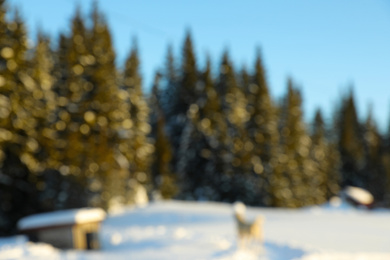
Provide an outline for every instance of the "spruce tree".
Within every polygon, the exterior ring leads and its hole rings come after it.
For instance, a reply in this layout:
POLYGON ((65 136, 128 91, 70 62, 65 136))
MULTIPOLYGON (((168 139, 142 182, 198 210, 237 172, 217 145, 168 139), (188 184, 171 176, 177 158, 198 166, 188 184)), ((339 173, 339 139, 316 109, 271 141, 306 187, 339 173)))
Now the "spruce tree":
POLYGON ((279 206, 298 207, 314 204, 314 199, 308 191, 310 180, 314 174, 312 163, 309 156, 311 140, 306 131, 306 127, 303 121, 302 102, 300 91, 296 89, 291 79, 288 79, 288 91, 283 104, 282 108, 280 121, 281 145, 282 152, 279 156, 279 161, 283 166, 284 175, 279 182, 280 186, 276 195, 278 200, 279 206))
POLYGON ((362 176, 365 179, 366 183, 364 187, 366 188, 374 195, 375 201, 383 201, 385 195, 387 178, 385 169, 385 165, 383 163, 383 158, 384 150, 383 139, 378 130, 373 116, 371 108, 369 114, 365 123, 364 124, 364 137, 365 159, 366 164, 365 165, 362 176))
POLYGON ((1 177, 0 186, 0 233, 9 234, 15 231, 17 221, 23 216, 34 213, 38 210, 37 199, 37 185, 35 175, 41 170, 41 165, 35 154, 41 149, 37 139, 37 128, 38 121, 35 107, 37 99, 41 93, 28 73, 26 56, 28 49, 26 30, 23 22, 17 10, 10 21, 6 20, 7 11, 4 1, 0 1, 0 124, 0 173, 1 177))
POLYGON ((313 123, 311 151, 311 159, 313 160, 314 174, 309 183, 310 184, 309 188, 314 200, 314 204, 322 204, 333 196, 338 195, 339 191, 339 154, 333 142, 328 136, 326 126, 321 111, 317 109, 313 123))
POLYGON ((31 171, 39 171, 40 165, 33 154, 39 149, 39 145, 36 139, 37 136, 36 131, 37 120, 32 113, 34 111, 35 97, 43 95, 41 93, 28 73, 26 55, 28 48, 26 30, 23 22, 17 11, 15 13, 13 22, 8 23, 4 20, 5 33, 1 48, 2 64, 2 71, 1 75, 3 84, 2 91, 3 106, 2 111, 2 127, 4 131, 2 135, 5 142, 9 145, 13 146, 10 151, 21 158, 22 162, 26 164, 31 171))
POLYGON ((51 159, 48 149, 54 138, 54 132, 52 128, 52 123, 55 121, 57 109, 57 102, 55 92, 52 90, 56 80, 53 76, 54 62, 54 56, 50 46, 50 39, 41 32, 38 32, 37 43, 33 51, 32 59, 29 62, 30 68, 27 72, 31 78, 31 82, 34 86, 33 95, 35 100, 33 114, 37 121, 36 128, 36 139, 40 146, 40 147, 37 151, 38 160, 43 164, 46 169, 47 161, 51 159))
POLYGON ((71 95, 70 89, 65 87, 72 72, 72 68, 69 62, 68 55, 70 49, 71 39, 63 34, 59 34, 59 41, 57 47, 53 52, 50 47, 50 39, 41 32, 38 33, 38 41, 35 48, 30 67, 31 67, 30 73, 36 84, 42 87, 45 97, 42 104, 45 104, 48 111, 45 121, 40 123, 40 143, 42 147, 39 152, 39 157, 43 162, 43 172, 38 176, 39 198, 40 210, 45 211, 49 211, 79 207, 83 207, 87 205, 85 198, 85 190, 88 188, 80 182, 80 176, 75 174, 65 174, 69 172, 59 161, 64 158, 57 148, 62 147, 66 142, 64 133, 57 130, 62 128, 66 124, 70 122, 69 114, 66 109, 71 95), (59 168, 63 170, 61 174, 59 168))
POLYGON ((162 197, 164 199, 171 199, 177 194, 178 190, 176 177, 173 172, 171 163, 172 157, 172 149, 166 132, 166 125, 165 116, 161 104, 161 92, 159 88, 161 74, 157 72, 155 76, 151 97, 149 103, 150 109, 151 107, 150 119, 152 130, 151 135, 153 139, 154 149, 151 162, 151 176, 154 188, 158 193, 157 195, 162 197))
POLYGON ((200 89, 201 94, 199 94, 197 103, 199 108, 197 112, 199 119, 197 125, 206 140, 205 145, 200 152, 201 157, 205 159, 206 163, 203 167, 204 177, 203 188, 204 196, 206 196, 213 200, 225 200, 223 193, 229 190, 229 185, 227 172, 231 165, 229 156, 228 143, 229 142, 227 124, 222 108, 222 104, 221 99, 216 89, 216 85, 212 75, 210 58, 207 58, 206 65, 204 72, 202 73, 201 82, 202 89, 200 89))
POLYGON ((67 99, 70 97, 69 93, 69 89, 62 86, 66 84, 66 82, 69 76, 68 74, 71 70, 70 69, 67 57, 71 43, 71 39, 64 34, 60 32, 58 40, 57 46, 53 54, 54 55, 53 76, 55 79, 53 87, 53 91, 55 92, 57 100, 57 105, 62 106, 63 103, 67 103, 65 99, 67 99))
POLYGON ((151 128, 148 121, 149 119, 149 109, 142 90, 142 79, 139 70, 139 60, 136 42, 134 40, 134 45, 126 61, 125 68, 123 75, 123 88, 128 93, 130 105, 130 118, 132 123, 131 132, 129 143, 130 155, 130 172, 133 179, 144 185, 150 182, 149 170, 150 156, 152 152, 152 146, 149 142, 148 138, 151 128))
POLYGON ((50 46, 50 39, 39 31, 36 45, 33 51, 32 57, 29 61, 29 74, 35 85, 33 93, 35 101, 33 114, 37 121, 36 130, 37 135, 36 139, 40 146, 36 153, 37 158, 42 165, 43 170, 36 178, 39 190, 39 208, 43 211, 48 211, 75 206, 70 202, 70 198, 75 199, 72 195, 72 189, 67 189, 67 178, 47 167, 51 159, 50 148, 55 139, 55 132, 52 125, 56 122, 57 102, 56 96, 53 89, 56 79, 53 75, 54 65, 54 56, 50 46))
POLYGON ((196 96, 197 98, 196 102, 190 106, 187 115, 189 119, 183 134, 180 149, 181 158, 178 169, 182 176, 181 180, 182 186, 182 197, 200 200, 232 201, 236 199, 245 200, 245 186, 240 190, 242 197, 233 191, 233 175, 227 173, 231 168, 231 158, 229 155, 227 124, 221 105, 221 100, 217 93, 211 71, 211 64, 208 57, 205 69, 201 74, 196 96))
POLYGON ((245 125, 249 118, 249 114, 247 110, 248 103, 244 93, 243 88, 239 86, 234 68, 227 51, 222 58, 217 86, 217 92, 221 101, 222 111, 226 118, 226 141, 229 152, 224 155, 224 161, 231 162, 232 166, 225 169, 225 184, 220 186, 225 188, 221 191, 226 200, 233 201, 245 195, 245 201, 252 204, 257 188, 252 180, 248 185, 245 180, 250 178, 251 171, 249 162, 251 158, 249 149, 244 149, 249 146, 248 139, 248 134, 245 125))
MULTIPOLYGON (((63 176, 71 175, 75 176, 80 184, 85 190, 79 195, 81 204, 86 206, 90 197, 88 190, 88 175, 91 177, 85 170, 87 161, 85 151, 87 147, 84 135, 80 131, 80 126, 82 125, 84 112, 80 105, 81 101, 84 97, 84 87, 88 86, 83 74, 86 70, 81 62, 81 57, 87 57, 87 29, 81 16, 80 10, 77 11, 72 21, 72 32, 69 38, 64 36, 60 37, 60 48, 57 57, 58 59, 55 68, 55 72, 57 82, 54 86, 54 90, 57 95, 57 102, 58 106, 57 117, 51 126, 55 131, 53 141, 50 145, 50 158, 48 167, 59 170, 63 176)), ((88 126, 85 126, 85 133, 88 126)))
POLYGON ((249 118, 249 115, 247 111, 247 101, 244 94, 243 90, 239 87, 233 65, 230 59, 227 50, 223 55, 220 67, 220 72, 218 80, 217 89, 218 94, 222 100, 222 108, 226 114, 229 124, 234 128, 242 128, 249 118))
POLYGON ((210 153, 218 157, 213 156, 214 161, 213 164, 217 174, 221 174, 226 171, 227 163, 230 164, 230 161, 223 159, 226 157, 228 140, 227 123, 225 119, 224 111, 222 109, 222 104, 221 99, 217 92, 215 83, 212 76, 211 65, 210 59, 208 58, 206 63, 206 67, 202 76, 202 80, 203 86, 202 95, 199 95, 199 115, 201 119, 199 127, 207 138, 211 148, 210 153))
POLYGON ((361 187, 364 187, 366 182, 362 175, 365 163, 362 131, 355 105, 353 94, 351 92, 348 97, 344 98, 338 117, 338 127, 339 131, 338 138, 338 142, 341 159, 341 170, 342 178, 341 182, 342 188, 349 185, 361 187))
POLYGON ((59 60, 64 61, 62 65, 58 66, 59 74, 64 76, 54 90, 58 93, 59 108, 57 120, 55 124, 56 132, 56 139, 52 147, 53 158, 51 166, 65 175, 71 174, 77 178, 79 183, 84 189, 81 195, 84 205, 99 205, 107 208, 111 199, 115 198, 123 201, 127 188, 127 180, 129 176, 129 156, 128 145, 132 124, 129 113, 129 109, 125 102, 127 97, 126 93, 119 91, 117 79, 118 74, 115 65, 115 54, 112 47, 111 36, 107 24, 95 5, 91 14, 92 28, 87 28, 79 10, 72 21, 72 32, 70 37, 61 37, 59 60))
POLYGON ((91 176, 96 176, 89 188, 94 188, 93 182, 100 181, 100 203, 107 207, 111 199, 127 201, 126 195, 129 173, 129 161, 131 157, 129 156, 128 145, 132 130, 131 120, 129 117, 129 111, 123 99, 125 96, 119 89, 117 80, 118 74, 115 64, 115 53, 113 49, 110 31, 104 17, 99 11, 95 1, 91 15, 92 27, 90 31, 87 35, 88 49, 88 55, 80 57, 81 64, 85 69, 84 75, 87 80, 85 87, 86 93, 86 98, 82 102, 85 106, 83 118, 85 123, 80 126, 80 130, 84 135, 88 136, 88 143, 93 152, 87 150, 86 157, 90 160, 88 168, 91 176), (87 126, 91 131, 87 131, 87 126))
POLYGON ((170 138, 173 147, 174 153, 172 162, 175 166, 180 159, 180 155, 178 153, 183 131, 187 122, 187 112, 191 105, 195 102, 196 98, 195 88, 196 88, 198 81, 198 72, 195 54, 193 47, 192 37, 189 32, 187 32, 182 50, 182 55, 180 67, 177 74, 175 72, 175 66, 172 53, 172 49, 168 49, 167 66, 166 72, 167 86, 164 90, 169 94, 165 95, 168 97, 167 102, 167 120, 169 128, 170 138))
POLYGON ((181 75, 180 80, 180 84, 181 88, 178 94, 180 95, 179 100, 177 107, 178 111, 182 111, 186 112, 191 104, 194 104, 196 99, 196 86, 198 82, 198 75, 197 64, 195 55, 194 51, 193 42, 190 32, 187 32, 185 39, 184 44, 182 51, 181 75))
POLYGON ((178 73, 172 45, 169 45, 167 49, 166 60, 164 65, 164 69, 162 75, 162 84, 161 93, 162 91, 161 98, 161 105, 167 118, 174 118, 175 112, 175 103, 174 101, 177 94, 179 85, 178 80, 178 73))
POLYGON ((260 181, 258 189, 260 197, 258 203, 269 206, 274 204, 272 196, 275 191, 273 191, 275 185, 273 181, 278 179, 278 175, 281 175, 277 166, 277 159, 279 135, 277 125, 277 112, 271 98, 263 64, 260 53, 258 53, 255 63, 254 72, 246 86, 246 90, 248 102, 248 111, 250 114, 250 118, 246 125, 249 136, 249 140, 245 148, 250 151, 252 155, 250 161, 253 173, 259 176, 260 181))
MULTIPOLYGON (((251 76, 247 70, 246 66, 243 66, 240 72, 239 79, 239 84, 243 90, 245 96, 247 96, 249 94, 249 90, 248 86, 250 85, 251 81, 251 76)), ((248 111, 249 113, 252 111, 248 111)), ((248 106, 249 108, 249 103, 248 106)))
POLYGON ((208 147, 205 137, 197 126, 199 118, 197 115, 198 105, 192 104, 189 110, 189 119, 186 124, 182 134, 179 150, 180 157, 177 164, 177 170, 181 185, 181 193, 179 198, 183 198, 187 200, 210 200, 211 198, 204 192, 204 181, 207 181, 203 169, 206 164, 207 159, 202 156, 202 151, 206 150, 208 147))
POLYGON ((382 163, 385 173, 385 178, 384 182, 385 186, 385 194, 382 203, 383 206, 390 207, 390 124, 389 124, 383 138, 383 144, 382 163))
POLYGON ((325 133, 325 127, 322 115, 320 110, 317 110, 315 116, 313 124, 311 153, 314 164, 315 169, 315 173, 310 183, 310 189, 315 201, 315 204, 320 204, 326 201, 327 191, 327 176, 326 169, 327 157, 326 159, 327 151, 327 143, 325 133))

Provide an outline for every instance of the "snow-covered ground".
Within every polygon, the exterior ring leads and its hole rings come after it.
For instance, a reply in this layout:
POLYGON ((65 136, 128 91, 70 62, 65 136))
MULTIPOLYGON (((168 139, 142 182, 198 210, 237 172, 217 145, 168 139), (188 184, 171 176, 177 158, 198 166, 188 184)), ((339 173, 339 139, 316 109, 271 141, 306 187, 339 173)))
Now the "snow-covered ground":
POLYGON ((234 259, 249 260, 253 259, 286 260, 292 259, 313 260, 390 260, 390 211, 384 210, 369 211, 358 210, 340 205, 328 205, 295 210, 259 208, 247 208, 247 219, 253 218, 259 214, 264 215, 266 220, 264 225, 265 241, 263 245, 253 245, 242 249, 238 248, 234 221, 232 211, 232 206, 228 204, 207 202, 202 203, 170 201, 152 203, 142 208, 127 208, 120 212, 109 214, 102 227, 101 238, 102 249, 98 251, 80 251, 72 250, 62 251, 45 244, 34 244, 26 241, 25 237, 0 238, 0 259, 61 259, 74 260, 123 259, 215 259, 223 260, 234 259))

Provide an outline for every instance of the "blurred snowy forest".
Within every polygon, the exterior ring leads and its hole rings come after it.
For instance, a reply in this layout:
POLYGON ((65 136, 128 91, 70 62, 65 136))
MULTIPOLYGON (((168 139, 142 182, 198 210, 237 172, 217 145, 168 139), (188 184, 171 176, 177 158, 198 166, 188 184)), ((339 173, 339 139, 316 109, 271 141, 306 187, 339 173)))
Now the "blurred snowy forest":
POLYGON ((70 34, 60 34, 55 43, 41 31, 34 45, 29 47, 25 23, 17 11, 9 11, 4 0, 0 1, 0 235, 6 235, 14 233, 17 220, 29 214, 77 207, 96 206, 107 209, 115 205, 136 203, 140 190, 145 190, 150 199, 166 199, 199 200, 233 202, 239 200, 254 206, 285 207, 300 207, 324 203, 347 185, 362 187, 370 191, 375 197, 375 206, 390 206, 390 132, 380 133, 371 113, 365 120, 358 117, 352 92, 341 98, 330 120, 325 120, 320 110, 316 111, 312 122, 305 122, 302 109, 302 95, 292 78, 286 79, 286 94, 277 101, 271 96, 260 51, 256 52, 256 61, 251 68, 235 68, 227 50, 218 64, 218 71, 213 71, 210 57, 205 64, 199 64, 195 56, 190 32, 186 33, 180 57, 175 57, 173 48, 168 47, 166 59, 156 75, 150 93, 145 94, 139 69, 138 47, 135 41, 123 67, 117 66, 109 28, 96 3, 87 18, 77 9, 70 24, 70 34))

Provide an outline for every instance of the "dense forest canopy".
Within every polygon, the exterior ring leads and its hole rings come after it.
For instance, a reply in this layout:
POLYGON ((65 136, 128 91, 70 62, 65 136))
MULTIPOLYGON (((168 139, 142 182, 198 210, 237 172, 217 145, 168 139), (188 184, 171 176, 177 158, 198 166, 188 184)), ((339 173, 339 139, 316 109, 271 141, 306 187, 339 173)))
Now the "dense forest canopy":
POLYGON ((149 94, 144 92, 137 44, 135 39, 124 66, 118 67, 109 26, 95 2, 88 17, 84 17, 79 10, 75 11, 68 34, 61 34, 55 41, 40 31, 33 48, 28 45, 26 26, 17 11, 11 15, 4 0, 0 0, 0 234, 13 234, 17 220, 28 214, 76 207, 97 206, 107 209, 116 205, 133 204, 139 202, 142 191, 151 199, 211 200, 227 202, 242 201, 250 205, 273 207, 301 207, 324 203, 346 186, 357 186, 367 189, 375 196, 375 206, 390 206, 390 132, 380 132, 371 112, 363 121, 358 114, 352 90, 340 99, 331 120, 325 120, 321 110, 305 112, 314 115, 310 123, 305 120, 302 104, 302 93, 293 78, 286 79, 286 93, 278 100, 271 96, 266 71, 260 50, 255 51, 255 64, 237 69, 227 50, 216 64, 207 56, 206 64, 199 64, 190 31, 186 32, 180 56, 176 57, 170 45, 161 69, 157 71, 149 94))

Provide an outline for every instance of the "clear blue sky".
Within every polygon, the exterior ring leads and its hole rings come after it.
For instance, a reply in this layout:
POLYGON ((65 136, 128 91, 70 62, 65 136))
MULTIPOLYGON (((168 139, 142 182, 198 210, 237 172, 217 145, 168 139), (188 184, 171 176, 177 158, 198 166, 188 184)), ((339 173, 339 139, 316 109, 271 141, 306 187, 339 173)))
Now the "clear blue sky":
MULTIPOLYGON (((168 44, 172 44, 176 55, 179 56, 186 29, 191 28, 200 67, 206 53, 210 54, 216 68, 224 50, 228 48, 238 70, 244 63, 248 69, 252 67, 257 46, 261 48, 272 95, 277 99, 285 93, 287 76, 292 76, 303 91, 305 115, 308 119, 313 117, 314 110, 318 107, 322 108, 328 118, 332 114, 333 108, 353 84, 360 115, 364 119, 371 103, 375 117, 382 128, 388 127, 390 119, 390 0, 278 0, 274 1, 262 0, 241 1, 213 0, 164 0, 99 0, 99 6, 106 16, 113 34, 114 42, 120 65, 129 51, 133 36, 137 37, 140 50, 145 89, 149 89, 152 75, 164 62, 168 44)), ((20 8, 32 38, 39 27, 54 37, 61 31, 69 31, 70 20, 78 3, 82 7, 83 13, 89 13, 92 0, 7 0, 11 6, 20 8)))

